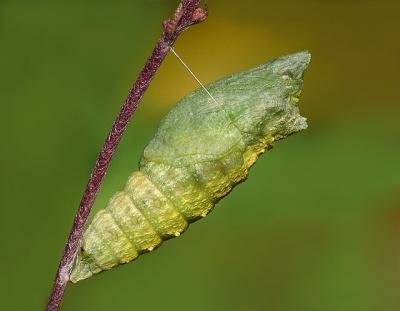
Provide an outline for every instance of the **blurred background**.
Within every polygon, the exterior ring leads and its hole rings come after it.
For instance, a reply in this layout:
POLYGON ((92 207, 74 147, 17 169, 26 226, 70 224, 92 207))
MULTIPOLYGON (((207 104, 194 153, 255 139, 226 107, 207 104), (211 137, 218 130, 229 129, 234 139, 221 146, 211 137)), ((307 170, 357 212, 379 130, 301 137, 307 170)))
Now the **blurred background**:
MULTIPOLYGON (((142 257, 135 262, 68 287, 62 310, 220 310, 319 311, 400 311, 400 129, 399 125, 400 21, 400 1, 249 0, 245 1, 208 0, 210 15, 208 21, 183 33, 175 48, 204 82, 210 82, 233 72, 248 69, 275 57, 307 49, 313 54, 300 103, 302 112, 309 120, 309 129, 278 144, 257 162, 248 179, 223 200, 209 217, 192 225, 183 236, 167 242, 156 252, 142 257)), ((59 260, 84 187, 106 134, 130 87, 161 33, 160 22, 172 14, 178 1, 157 0, 93 1, 1 0, 0 5, 0 105, 1 109, 0 182, 1 205, 0 228, 1 256, 0 293, 2 310, 42 310, 47 300, 59 260)), ((161 118, 180 98, 198 86, 173 56, 169 55, 144 98, 119 148, 97 199, 95 210, 102 208, 113 193, 122 188, 129 174, 136 169, 141 152, 154 133, 161 118)))

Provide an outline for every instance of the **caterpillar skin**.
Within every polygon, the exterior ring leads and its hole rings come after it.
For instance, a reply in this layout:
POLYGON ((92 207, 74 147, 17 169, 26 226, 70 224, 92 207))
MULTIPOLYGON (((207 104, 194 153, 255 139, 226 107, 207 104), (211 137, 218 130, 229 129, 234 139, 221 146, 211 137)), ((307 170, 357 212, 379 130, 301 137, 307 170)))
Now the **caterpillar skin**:
POLYGON ((303 82, 303 74, 310 61, 310 55, 307 51, 279 58, 251 70, 235 74, 210 84, 207 88, 217 101, 215 102, 200 88, 181 100, 167 115, 161 123, 155 136, 146 147, 139 165, 139 171, 132 174, 129 178, 124 189, 113 196, 105 209, 99 211, 85 231, 70 279, 74 283, 100 272, 131 261, 144 253, 149 252, 161 245, 162 241, 178 236, 185 231, 189 224, 207 215, 218 201, 230 192, 234 186, 246 179, 250 168, 261 154, 272 147, 274 142, 306 128, 306 119, 301 117, 297 105, 303 82))

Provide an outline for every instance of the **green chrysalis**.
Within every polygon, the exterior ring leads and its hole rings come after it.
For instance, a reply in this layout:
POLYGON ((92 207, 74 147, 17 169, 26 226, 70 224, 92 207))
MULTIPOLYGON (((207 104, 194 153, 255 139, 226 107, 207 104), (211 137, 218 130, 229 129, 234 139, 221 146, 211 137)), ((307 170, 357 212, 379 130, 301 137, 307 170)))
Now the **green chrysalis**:
POLYGON ((303 74, 310 61, 310 55, 307 51, 275 59, 265 64, 245 72, 235 74, 210 84, 206 87, 216 100, 212 100, 203 89, 198 89, 184 98, 169 112, 161 123, 155 136, 146 147, 139 165, 139 170, 130 176, 124 190, 113 195, 106 208, 98 212, 86 230, 75 262, 70 280, 76 282, 113 267, 133 260, 143 253, 151 251, 161 245, 162 241, 180 235, 187 228, 189 223, 206 216, 220 199, 229 193, 234 186, 246 179, 250 168, 261 154, 272 147, 274 142, 306 128, 306 119, 301 116, 297 105, 303 82, 303 74))

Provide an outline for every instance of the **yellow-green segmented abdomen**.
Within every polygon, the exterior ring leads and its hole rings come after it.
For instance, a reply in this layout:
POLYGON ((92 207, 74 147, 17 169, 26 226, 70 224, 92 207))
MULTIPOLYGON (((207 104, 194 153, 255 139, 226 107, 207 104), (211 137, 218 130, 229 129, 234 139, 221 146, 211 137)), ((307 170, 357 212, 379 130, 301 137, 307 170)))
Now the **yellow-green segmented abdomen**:
POLYGON ((211 210, 217 200, 228 193, 235 184, 246 177, 248 168, 241 154, 237 151, 227 155, 215 163, 202 163, 191 169, 175 169, 167 165, 150 163, 142 168, 148 175, 141 171, 133 173, 128 180, 123 191, 116 193, 109 202, 107 208, 98 212, 85 232, 71 278, 71 282, 76 282, 113 267, 136 259, 139 255, 153 250, 159 246, 163 240, 178 236, 187 228, 188 224, 207 215, 211 210))

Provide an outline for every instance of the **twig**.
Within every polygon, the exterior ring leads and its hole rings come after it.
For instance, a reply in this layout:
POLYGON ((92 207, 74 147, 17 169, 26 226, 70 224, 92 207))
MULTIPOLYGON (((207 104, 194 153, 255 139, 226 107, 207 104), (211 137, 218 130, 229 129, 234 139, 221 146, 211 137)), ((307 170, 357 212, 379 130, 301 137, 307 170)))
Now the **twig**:
POLYGON ((192 25, 201 22, 207 18, 207 9, 199 8, 200 0, 182 0, 179 5, 172 19, 163 22, 163 33, 129 93, 105 141, 89 180, 82 198, 66 245, 58 269, 51 294, 48 302, 46 310, 51 311, 59 310, 70 275, 73 263, 79 247, 85 225, 95 200, 98 191, 117 147, 128 124, 140 101, 161 64, 179 35, 185 30, 192 25))

